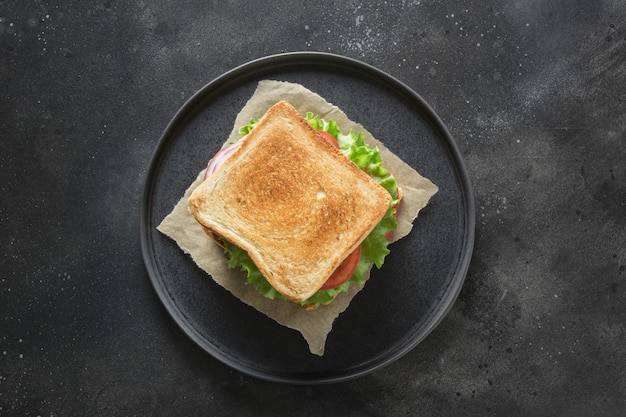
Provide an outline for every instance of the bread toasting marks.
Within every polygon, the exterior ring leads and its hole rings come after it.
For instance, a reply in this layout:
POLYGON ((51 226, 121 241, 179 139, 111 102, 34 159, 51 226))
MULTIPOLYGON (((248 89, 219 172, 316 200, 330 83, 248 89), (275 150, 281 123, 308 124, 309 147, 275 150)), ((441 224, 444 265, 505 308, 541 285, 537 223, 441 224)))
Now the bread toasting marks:
POLYGON ((194 190, 189 200, 190 211, 199 223, 211 234, 220 237, 245 250, 268 282, 283 296, 296 302, 304 301, 318 290, 341 263, 363 240, 381 220, 389 208, 392 198, 388 192, 344 155, 330 144, 287 102, 282 101, 271 107, 243 140, 242 144, 219 168, 194 190))

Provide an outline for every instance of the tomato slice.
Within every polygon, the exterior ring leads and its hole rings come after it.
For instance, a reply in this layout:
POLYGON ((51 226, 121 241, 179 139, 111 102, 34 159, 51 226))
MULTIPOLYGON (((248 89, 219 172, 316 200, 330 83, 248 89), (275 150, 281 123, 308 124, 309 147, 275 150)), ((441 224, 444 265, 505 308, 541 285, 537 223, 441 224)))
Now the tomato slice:
POLYGON ((318 133, 323 137, 332 145, 336 148, 339 149, 340 147, 336 139, 329 133, 325 131, 321 130, 317 130, 318 133))
POLYGON ((357 267, 360 258, 361 252, 361 246, 359 245, 340 265, 329 278, 326 282, 319 290, 326 290, 335 288, 341 285, 350 279, 357 267))

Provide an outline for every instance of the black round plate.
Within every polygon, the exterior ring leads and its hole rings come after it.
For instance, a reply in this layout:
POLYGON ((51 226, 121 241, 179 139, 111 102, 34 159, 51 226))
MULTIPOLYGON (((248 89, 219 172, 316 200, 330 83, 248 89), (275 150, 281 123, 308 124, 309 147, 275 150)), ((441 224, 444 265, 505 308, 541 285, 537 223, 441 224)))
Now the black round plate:
POLYGON ((400 81, 371 66, 349 58, 323 53, 299 52, 271 56, 253 61, 232 70, 210 82, 186 102, 167 127, 155 151, 146 180, 141 207, 141 238, 144 261, 157 294, 178 325, 202 348, 221 361, 244 373, 267 380, 305 384, 343 381, 367 374, 397 359, 422 341, 449 311, 462 286, 470 261, 474 238, 474 205, 470 182, 457 146, 439 118, 422 98, 400 81), (353 300, 348 309, 337 318, 327 340, 325 356, 319 357, 311 354, 305 341, 298 332, 282 326, 241 302, 217 284, 168 238, 157 231, 156 227, 182 196, 185 190, 229 134, 236 116, 255 90, 258 80, 271 79, 300 83, 339 107, 353 120, 360 123, 406 162, 438 186, 439 190, 416 220, 410 235, 393 244, 382 270, 374 269, 367 285, 353 300))

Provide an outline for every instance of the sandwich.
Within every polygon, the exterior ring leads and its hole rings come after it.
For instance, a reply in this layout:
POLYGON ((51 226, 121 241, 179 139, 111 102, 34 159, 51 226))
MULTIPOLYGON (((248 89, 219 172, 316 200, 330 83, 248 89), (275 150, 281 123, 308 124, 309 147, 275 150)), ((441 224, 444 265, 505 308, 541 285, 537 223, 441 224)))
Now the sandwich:
POLYGON ((248 281, 266 297, 273 299, 287 299, 311 310, 330 302, 341 292, 346 292, 352 283, 363 284, 365 273, 374 265, 381 267, 388 252, 389 233, 398 226, 395 217, 402 193, 392 175, 384 168, 378 150, 369 148, 359 133, 342 134, 335 122, 324 120, 310 112, 303 116, 287 102, 281 101, 272 106, 259 120, 252 120, 240 130, 242 138, 222 148, 209 162, 204 180, 192 193, 188 201, 189 211, 206 232, 223 248, 229 268, 241 268, 246 272, 248 281))

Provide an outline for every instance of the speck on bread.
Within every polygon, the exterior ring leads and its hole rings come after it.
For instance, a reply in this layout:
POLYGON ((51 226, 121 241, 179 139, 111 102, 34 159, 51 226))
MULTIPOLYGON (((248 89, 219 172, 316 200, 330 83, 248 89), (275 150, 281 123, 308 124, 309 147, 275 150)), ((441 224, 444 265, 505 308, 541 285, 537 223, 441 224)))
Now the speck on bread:
POLYGON ((270 108, 244 140, 241 146, 218 170, 195 189, 189 199, 189 208, 196 220, 209 232, 223 238, 245 250, 269 283, 287 298, 296 302, 304 301, 317 291, 346 257, 358 246, 384 216, 391 202, 389 193, 319 135, 289 103, 281 101, 270 108))

